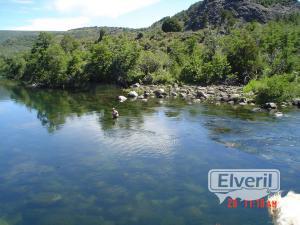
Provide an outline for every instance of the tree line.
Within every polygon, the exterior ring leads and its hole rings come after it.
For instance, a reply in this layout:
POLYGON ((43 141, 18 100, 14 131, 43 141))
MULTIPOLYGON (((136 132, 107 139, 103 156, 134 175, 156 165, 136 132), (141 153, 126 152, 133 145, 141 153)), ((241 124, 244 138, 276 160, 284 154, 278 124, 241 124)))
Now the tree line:
MULTIPOLYGON (((268 83, 273 85, 272 90, 275 88, 294 93, 293 96, 299 94, 299 86, 297 77, 300 70, 299 57, 300 35, 299 15, 294 15, 283 20, 273 21, 263 25, 254 22, 236 26, 229 24, 225 31, 206 29, 196 32, 182 32, 178 23, 167 19, 162 31, 140 32, 134 37, 124 34, 115 36, 106 34, 102 29, 99 33, 99 38, 94 42, 83 42, 66 34, 59 42, 53 35, 43 32, 39 35, 30 52, 21 53, 12 57, 0 57, 0 75, 5 76, 10 79, 21 80, 28 83, 51 88, 77 88, 89 83, 112 83, 127 86, 135 82, 140 82, 145 84, 168 83, 186 83, 202 85, 221 84, 231 84, 235 85, 248 84, 246 91, 270 92, 268 83)), ((271 96, 264 96, 265 99, 271 96)))

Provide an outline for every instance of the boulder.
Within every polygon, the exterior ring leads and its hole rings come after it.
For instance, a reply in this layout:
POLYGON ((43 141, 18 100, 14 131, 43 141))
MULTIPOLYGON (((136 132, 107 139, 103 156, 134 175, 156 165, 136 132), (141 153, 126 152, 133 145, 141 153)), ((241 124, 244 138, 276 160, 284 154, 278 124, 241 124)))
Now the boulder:
POLYGON ((182 98, 186 98, 187 96, 188 95, 184 93, 180 93, 180 97, 182 98))
POLYGON ((161 95, 165 94, 165 93, 164 89, 158 89, 154 91, 154 92, 157 97, 161 95))
POLYGON ((176 92, 171 92, 171 94, 174 98, 175 97, 178 95, 176 92))
POLYGON ((124 102, 128 99, 124 96, 118 96, 118 100, 121 102, 124 102))
POLYGON ((208 95, 203 91, 198 91, 197 94, 197 98, 202 98, 207 99, 208 97, 208 95))
POLYGON ((137 98, 138 97, 138 93, 134 91, 130 91, 128 94, 128 97, 133 98, 137 98))
POLYGON ((281 112, 277 112, 273 115, 276 117, 283 117, 285 115, 281 112))
POLYGON ((150 95, 150 93, 145 91, 144 94, 144 98, 148 98, 150 95))
POLYGON ((275 103, 269 102, 271 103, 266 103, 265 106, 266 109, 277 109, 277 105, 275 103))
POLYGON ((140 86, 140 84, 138 83, 134 84, 131 86, 134 88, 139 88, 140 86))
POLYGON ((293 105, 300 107, 300 98, 296 98, 298 99, 294 99, 292 103, 293 103, 293 105))
POLYGON ((240 97, 240 95, 238 94, 231 94, 230 97, 230 101, 234 101, 235 102, 239 101, 240 97))

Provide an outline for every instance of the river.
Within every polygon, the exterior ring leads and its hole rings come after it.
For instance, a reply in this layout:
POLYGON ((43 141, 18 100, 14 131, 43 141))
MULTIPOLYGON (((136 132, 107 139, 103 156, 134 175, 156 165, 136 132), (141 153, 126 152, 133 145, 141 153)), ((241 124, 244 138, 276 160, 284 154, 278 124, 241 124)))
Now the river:
POLYGON ((11 82, 1 81, 0 86, 0 225, 197 225, 254 225, 272 224, 266 209, 249 208, 239 207, 233 210, 225 203, 220 205, 217 197, 208 191, 208 171, 212 169, 278 169, 281 173, 281 190, 286 191, 293 190, 300 193, 300 110, 292 108, 286 110, 283 117, 277 118, 266 113, 253 113, 250 108, 224 105, 218 106, 202 104, 190 105, 180 100, 164 100, 152 99, 147 102, 133 101, 118 103, 115 99, 121 91, 112 87, 98 86, 87 92, 75 92, 27 89, 11 82), (111 120, 111 107, 116 107, 122 116, 117 120, 111 120))

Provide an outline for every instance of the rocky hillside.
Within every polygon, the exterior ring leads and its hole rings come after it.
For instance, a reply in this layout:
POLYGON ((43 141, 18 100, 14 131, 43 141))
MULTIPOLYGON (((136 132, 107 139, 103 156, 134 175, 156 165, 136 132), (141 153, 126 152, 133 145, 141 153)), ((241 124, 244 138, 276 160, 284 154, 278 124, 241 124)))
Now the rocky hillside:
POLYGON ((214 27, 224 25, 224 23, 247 22, 256 21, 262 23, 295 13, 300 13, 300 3, 296 0, 204 0, 193 5, 187 10, 179 13, 176 15, 174 17, 183 23, 185 30, 198 30, 210 26, 214 27))

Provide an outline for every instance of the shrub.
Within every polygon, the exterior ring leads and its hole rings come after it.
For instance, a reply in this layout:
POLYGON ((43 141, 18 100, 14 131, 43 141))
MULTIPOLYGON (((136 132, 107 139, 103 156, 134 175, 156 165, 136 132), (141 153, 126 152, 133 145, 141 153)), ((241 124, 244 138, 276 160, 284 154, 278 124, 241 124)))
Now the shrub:
POLYGON ((252 80, 244 89, 245 92, 253 91, 256 95, 256 99, 258 103, 262 104, 268 102, 280 102, 293 99, 291 98, 300 97, 300 83, 295 75, 276 75, 272 77, 266 77, 262 79, 258 80, 252 80))
POLYGON ((170 17, 166 19, 165 20, 162 25, 162 30, 167 33, 168 32, 178 32, 182 31, 182 26, 177 19, 173 18, 170 18, 170 17))

